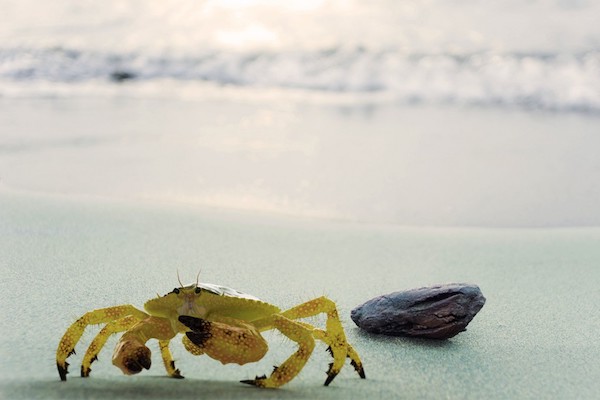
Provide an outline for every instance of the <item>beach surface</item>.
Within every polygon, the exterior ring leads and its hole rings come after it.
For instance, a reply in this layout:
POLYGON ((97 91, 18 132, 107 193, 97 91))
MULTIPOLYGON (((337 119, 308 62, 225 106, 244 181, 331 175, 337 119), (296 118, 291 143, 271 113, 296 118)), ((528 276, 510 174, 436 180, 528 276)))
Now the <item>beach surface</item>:
MULTIPOLYGON (((600 296, 597 286, 600 257, 600 228, 516 229, 413 228, 329 221, 192 207, 149 204, 72 196, 33 195, 3 188, 0 194, 0 267, 3 279, 0 301, 2 306, 0 396, 7 399, 202 398, 432 398, 504 399, 509 398, 595 398, 600 391, 597 336, 600 326, 597 309, 600 296), (75 355, 70 357, 71 371, 68 382, 60 382, 55 367, 55 348, 66 327, 87 310, 125 303, 141 307, 146 300, 178 287, 177 272, 185 283, 194 281, 199 270, 200 280, 233 287, 285 308, 324 294, 337 302, 347 335, 363 359, 368 380, 360 380, 349 364, 329 387, 322 386, 330 358, 323 345, 317 345, 313 357, 295 380, 279 390, 260 390, 237 382, 268 372, 295 350, 293 344, 278 334, 265 334, 272 349, 261 362, 239 367, 188 354, 177 340, 171 346, 185 380, 167 379, 157 354, 159 346, 151 341, 154 367, 135 377, 124 376, 109 362, 116 339, 111 339, 100 354, 89 380, 78 377, 81 356, 98 328, 93 326, 83 337, 75 355), (350 309, 376 295, 450 281, 478 283, 488 301, 464 333, 444 342, 379 336, 363 332, 350 320, 350 309)), ((321 324, 321 317, 310 321, 321 324)))

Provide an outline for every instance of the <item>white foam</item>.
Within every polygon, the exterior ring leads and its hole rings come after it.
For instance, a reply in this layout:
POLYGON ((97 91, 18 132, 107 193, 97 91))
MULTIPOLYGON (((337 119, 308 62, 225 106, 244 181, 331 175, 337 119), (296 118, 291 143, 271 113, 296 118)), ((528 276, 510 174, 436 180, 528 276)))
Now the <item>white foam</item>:
MULTIPOLYGON (((220 85, 231 85, 267 88, 301 89, 326 92, 353 93, 368 96, 373 93, 383 94, 388 99, 404 102, 447 103, 522 106, 541 109, 600 111, 600 52, 571 55, 501 54, 441 55, 407 55, 399 51, 370 52, 360 49, 339 49, 326 52, 244 53, 212 52, 192 58, 173 58, 76 52, 60 49, 26 50, 21 49, 0 49, 0 95, 8 97, 21 95, 21 90, 36 95, 52 94, 50 83, 69 83, 72 92, 85 91, 93 82, 98 86, 106 86, 105 92, 119 94, 110 78, 114 73, 128 73, 137 83, 169 80, 182 82, 184 87, 191 82, 210 82, 220 85)), ((54 95, 64 93, 57 89, 54 95)))
POLYGON ((87 2, 63 0, 46 4, 31 0, 16 3, 0 0, 5 20, 0 27, 0 96, 21 96, 20 87, 30 96, 36 96, 29 83, 42 87, 38 95, 62 95, 64 91, 51 92, 52 83, 71 83, 70 93, 88 90, 91 82, 109 87, 105 92, 119 93, 110 77, 117 73, 128 73, 138 81, 175 80, 183 83, 205 81, 217 84, 359 94, 368 98, 373 92, 401 102, 448 103, 519 106, 558 110, 600 111, 600 26, 594 17, 600 14, 600 4, 576 0, 523 2, 510 0, 492 4, 463 1, 424 0, 359 2, 313 1, 309 2, 235 1, 221 2, 171 1, 87 2))

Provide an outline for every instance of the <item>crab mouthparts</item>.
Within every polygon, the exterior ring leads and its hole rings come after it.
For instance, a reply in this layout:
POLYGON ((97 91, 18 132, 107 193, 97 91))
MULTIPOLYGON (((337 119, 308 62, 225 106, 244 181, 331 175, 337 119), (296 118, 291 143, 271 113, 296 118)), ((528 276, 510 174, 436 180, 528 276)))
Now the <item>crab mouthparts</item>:
POLYGON ((186 315, 204 317, 206 313, 206 308, 199 306, 195 303, 193 298, 186 298, 181 306, 177 309, 178 315, 186 315))

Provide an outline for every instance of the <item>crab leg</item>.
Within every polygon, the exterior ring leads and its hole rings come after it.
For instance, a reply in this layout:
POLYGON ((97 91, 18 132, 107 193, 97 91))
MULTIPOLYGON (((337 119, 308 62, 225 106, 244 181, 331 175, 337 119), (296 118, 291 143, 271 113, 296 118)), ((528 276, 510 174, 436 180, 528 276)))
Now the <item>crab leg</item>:
POLYGON ((81 377, 89 377, 91 370, 91 365, 97 358, 98 354, 105 344, 108 338, 113 334, 125 331, 140 321, 135 316, 130 315, 123 318, 109 322, 95 337, 89 346, 83 358, 81 369, 81 377))
POLYGON ((327 373, 327 378, 325 382, 325 386, 330 384, 340 371, 344 364, 346 356, 351 359, 351 363, 361 378, 365 379, 365 375, 362 363, 357 353, 352 346, 347 343, 344 331, 334 302, 326 297, 319 297, 319 298, 306 302, 283 312, 282 315, 291 319, 299 319, 314 316, 324 312, 327 316, 325 331, 318 329, 313 330, 314 337, 326 343, 330 352, 334 359, 327 373))
POLYGON ((174 360, 169 348, 170 340, 159 340, 159 345, 164 365, 167 372, 171 377, 179 379, 185 378, 181 374, 179 369, 176 369, 174 360))
POLYGON ((71 325, 67 330, 61 339, 58 346, 56 355, 57 359, 57 367, 61 380, 65 381, 69 365, 66 361, 67 357, 75 353, 74 348, 87 326, 91 324, 97 324, 108 323, 130 315, 139 320, 146 318, 148 314, 130 305, 117 306, 99 309, 92 311, 86 313, 71 325))
MULTIPOLYGON (((351 359, 351 364, 362 379, 365 379, 366 377, 360 358, 358 354, 351 344, 346 343, 347 357, 351 359)), ((317 339, 325 343, 329 346, 327 349, 330 354, 334 357, 333 349, 331 345, 332 343, 331 338, 327 332, 321 329, 314 328, 313 332, 313 336, 317 339)), ((333 368, 333 364, 331 364, 329 368, 333 368)), ((328 373, 328 380, 329 378, 329 371, 328 373)), ((325 385, 328 385, 327 381, 325 385)), ((331 381, 329 379, 329 384, 331 381)))
MULTIPOLYGON (((317 328, 310 324, 300 321, 296 321, 303 325, 312 330, 314 338, 323 342, 329 345, 331 340, 328 334, 325 330, 317 328)), ((356 351, 350 343, 347 343, 348 357, 353 365, 358 361, 360 363, 359 357, 356 351)), ((329 353, 331 350, 329 347, 327 350, 329 353)), ((360 375, 360 370, 359 372, 357 368, 357 373, 358 371, 360 375)), ((355 365, 355 369, 358 367, 355 365)), ((364 374, 364 371, 361 372, 364 374)))
POLYGON ((266 388, 276 388, 292 380, 302 369, 310 357, 314 348, 315 344, 311 329, 307 328, 304 324, 292 320, 281 315, 276 314, 271 317, 256 323, 264 326, 268 323, 273 328, 277 329, 290 339, 298 343, 298 350, 280 365, 274 368, 273 372, 268 378, 265 376, 257 377, 252 380, 244 380, 240 382, 266 388))

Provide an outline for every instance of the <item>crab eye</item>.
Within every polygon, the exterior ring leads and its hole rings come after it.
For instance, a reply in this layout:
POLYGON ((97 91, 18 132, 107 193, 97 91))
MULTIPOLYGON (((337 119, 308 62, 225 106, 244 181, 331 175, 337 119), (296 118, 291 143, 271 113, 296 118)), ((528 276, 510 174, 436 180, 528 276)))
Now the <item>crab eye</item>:
POLYGON ((177 288, 176 287, 173 291, 173 293, 178 294, 180 293, 180 290, 177 288))
POLYGON ((201 288, 197 287, 195 289, 195 293, 198 294, 201 292, 201 288))

